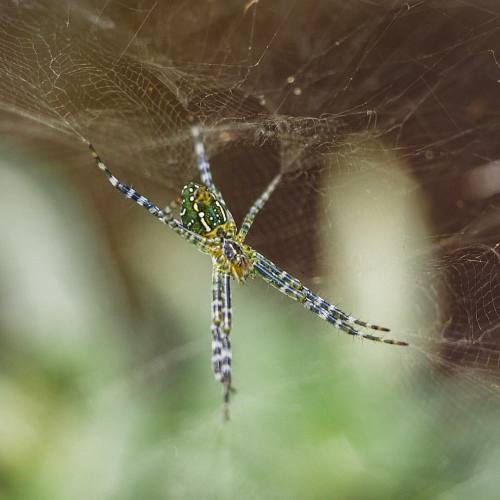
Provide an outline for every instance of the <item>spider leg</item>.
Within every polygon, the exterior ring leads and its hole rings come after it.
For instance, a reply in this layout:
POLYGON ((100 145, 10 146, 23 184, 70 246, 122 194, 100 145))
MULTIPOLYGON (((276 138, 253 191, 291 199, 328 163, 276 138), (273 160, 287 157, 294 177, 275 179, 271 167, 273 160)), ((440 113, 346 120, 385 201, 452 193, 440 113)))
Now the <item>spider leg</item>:
POLYGON ((212 368, 216 380, 221 381, 222 377, 222 341, 220 323, 221 325, 222 307, 222 298, 221 275, 214 261, 213 263, 212 274, 212 300, 211 304, 212 312, 212 322, 211 326, 212 338, 212 368))
POLYGON ((172 208, 167 206, 162 210, 155 204, 131 187, 118 180, 107 167, 102 160, 91 143, 85 140, 91 154, 95 161, 98 168, 105 174, 112 186, 122 193, 125 197, 134 201, 138 204, 146 209, 149 213, 157 218, 161 222, 167 225, 182 237, 199 248, 203 252, 207 253, 211 245, 207 239, 185 228, 180 221, 173 216, 172 208))
POLYGON ((282 270, 268 259, 257 252, 255 254, 264 267, 265 267, 281 280, 295 290, 299 291, 304 290, 313 301, 323 308, 328 309, 329 313, 343 320, 369 329, 386 332, 390 332, 390 329, 385 327, 374 324, 358 319, 351 315, 346 313, 336 306, 329 303, 316 294, 315 294, 308 289, 297 279, 293 277, 285 271, 282 270))
MULTIPOLYGON (((269 260, 256 252, 255 256, 254 269, 258 272, 262 279, 281 292, 296 301, 303 304, 307 308, 324 320, 332 324, 338 329, 348 334, 361 337, 370 340, 389 344, 405 346, 408 345, 406 342, 385 338, 359 331, 353 327, 350 323, 364 325, 376 326, 356 319, 340 310, 339 308, 328 302, 307 288, 298 280, 279 268, 269 260)), ((380 330, 384 327, 376 327, 380 330)))
POLYGON ((228 407, 231 389, 231 361, 232 359, 230 337, 231 321, 231 304, 230 279, 229 275, 220 271, 214 259, 212 273, 212 367, 215 379, 223 384, 224 392, 225 416, 228 417, 228 407))
POLYGON ((191 128, 191 134, 194 141, 194 145, 197 161, 197 165, 202 183, 217 196, 224 206, 226 205, 220 192, 215 185, 213 179, 209 162, 205 150, 203 134, 200 125, 193 125, 191 128))
POLYGON ((231 294, 230 276, 227 272, 222 275, 222 296, 223 300, 222 309, 222 342, 223 346, 222 353, 222 370, 224 390, 224 402, 227 407, 229 401, 230 393, 232 389, 231 382, 231 376, 232 356, 230 336, 232 321, 231 294))
POLYGON ((226 335, 230 334, 232 326, 232 317, 231 294, 230 275, 226 272, 223 276, 223 319, 222 323, 223 327, 223 331, 226 335))
POLYGON ((282 176, 279 172, 272 180, 261 194, 255 201, 249 210, 244 219, 238 235, 241 241, 244 241, 257 214, 261 211, 264 206, 277 186, 282 176))

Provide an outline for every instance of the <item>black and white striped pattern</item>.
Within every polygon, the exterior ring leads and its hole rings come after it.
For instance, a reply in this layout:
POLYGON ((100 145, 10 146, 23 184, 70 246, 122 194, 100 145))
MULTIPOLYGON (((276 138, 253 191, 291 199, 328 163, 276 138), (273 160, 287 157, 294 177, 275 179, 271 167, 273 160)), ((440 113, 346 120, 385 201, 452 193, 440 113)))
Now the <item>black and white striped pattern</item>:
POLYGON ((222 324, 223 332, 228 335, 230 334, 232 326, 232 317, 231 294, 231 279, 229 274, 225 273, 223 276, 223 305, 222 324))
POLYGON ((368 323, 357 319, 352 316, 347 314, 336 306, 328 302, 304 286, 300 281, 293 277, 257 252, 256 251, 255 256, 254 268, 264 280, 284 294, 303 305, 322 319, 330 323, 340 330, 350 335, 357 336, 370 340, 394 345, 407 346, 406 342, 385 338, 359 331, 351 325, 356 324, 366 328, 382 331, 389 331, 389 329, 368 323))
POLYGON ((193 125, 191 128, 191 132, 194 142, 194 146, 200 178, 204 185, 217 196, 223 206, 226 207, 224 199, 214 183, 209 162, 206 155, 202 130, 200 125, 193 125))
POLYGON ((194 144, 198 167, 202 183, 206 185, 211 191, 215 189, 209 163, 207 159, 202 135, 200 125, 193 125, 191 128, 191 133, 194 140, 194 144))
POLYGON ((212 334, 212 367, 215 378, 223 384, 224 388, 224 401, 228 404, 231 388, 231 369, 232 357, 230 337, 231 323, 231 302, 230 279, 229 275, 219 271, 216 260, 214 258, 212 273, 212 324, 211 328, 212 334))

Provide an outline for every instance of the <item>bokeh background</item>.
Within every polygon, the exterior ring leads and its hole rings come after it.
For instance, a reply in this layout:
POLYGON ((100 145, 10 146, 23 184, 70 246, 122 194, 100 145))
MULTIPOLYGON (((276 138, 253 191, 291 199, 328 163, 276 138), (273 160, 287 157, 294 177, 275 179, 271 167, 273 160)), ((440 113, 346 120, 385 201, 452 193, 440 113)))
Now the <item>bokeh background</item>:
POLYGON ((314 499, 403 498, 441 499, 498 498, 499 479, 499 367, 498 164, 498 8, 495 3, 383 2, 377 5, 330 2, 264 2, 238 2, 68 2, 65 9, 49 1, 7 2, 0 16, 0 189, 0 496, 7 499, 137 499, 310 498, 314 499), (188 129, 192 116, 202 123, 215 177, 238 221, 277 169, 284 173, 284 180, 253 228, 250 243, 325 296, 363 319, 392 327, 391 336, 411 343, 406 349, 346 337, 256 279, 234 289, 234 394, 229 423, 222 419, 221 392, 210 371, 210 260, 114 191, 97 171, 78 134, 91 138, 115 174, 163 205, 197 174, 188 129))

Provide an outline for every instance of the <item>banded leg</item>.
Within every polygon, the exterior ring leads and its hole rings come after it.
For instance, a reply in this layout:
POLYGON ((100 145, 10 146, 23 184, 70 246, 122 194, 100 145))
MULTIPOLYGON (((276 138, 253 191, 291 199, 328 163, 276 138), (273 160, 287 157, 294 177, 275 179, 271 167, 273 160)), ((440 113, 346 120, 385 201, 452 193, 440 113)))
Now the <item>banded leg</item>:
POLYGON ((182 237, 199 248, 202 251, 207 253, 211 245, 206 238, 186 229, 179 220, 174 217, 171 208, 167 205, 163 211, 155 204, 131 187, 119 181, 106 166, 90 142, 85 141, 98 168, 105 174, 112 186, 122 193, 125 197, 134 201, 138 204, 146 209, 149 213, 157 218, 161 222, 167 225, 182 237))
POLYGON ((261 211, 265 204, 268 200, 278 184, 281 179, 281 173, 278 173, 272 180, 267 187, 262 193, 249 210, 244 219, 238 235, 243 243, 257 214, 261 211))
POLYGON ((223 298, 222 321, 223 331, 226 335, 230 334, 232 326, 232 316, 231 295, 230 274, 224 272, 223 277, 223 298))
POLYGON ((229 397, 231 389, 231 376, 232 356, 230 336, 232 324, 231 290, 230 281, 230 275, 225 272, 222 276, 222 361, 221 369, 223 378, 222 381, 224 385, 224 402, 229 404, 229 397))
POLYGON ((229 281, 229 275, 220 272, 214 259, 212 275, 212 366, 214 375, 217 381, 222 382, 224 389, 224 403, 228 405, 231 388, 231 345, 229 336, 231 325, 231 299, 229 281))
POLYGON ((264 258, 258 258, 254 264, 254 268, 265 281, 284 294, 303 305, 324 320, 330 323, 340 330, 350 335, 357 336, 370 340, 394 345, 407 346, 406 342, 385 338, 359 331, 352 326, 349 322, 355 322, 350 320, 351 316, 346 314, 338 308, 312 292, 306 287, 299 283, 300 281, 292 277, 264 258))
POLYGON ((221 194, 214 183, 209 162, 206 154, 202 131, 200 125, 193 125, 191 128, 191 134, 193 138, 198 168, 201 180, 204 185, 208 187, 208 189, 214 192, 224 206, 226 205, 221 194))
POLYGON ((223 349, 221 330, 222 306, 222 291, 221 274, 216 265, 215 261, 213 261, 212 276, 212 300, 211 304, 212 310, 212 322, 211 326, 212 340, 212 367, 214 375, 217 381, 222 381, 222 347, 223 349))
POLYGON ((300 281, 281 269, 262 255, 257 252, 255 255, 261 264, 275 276, 294 290, 300 292, 304 291, 308 298, 314 302, 317 302, 318 306, 328 309, 329 313, 343 320, 369 329, 386 332, 390 332, 390 329, 385 327, 374 324, 358 319, 351 315, 346 313, 334 305, 329 303, 316 294, 312 292, 301 283, 300 281))

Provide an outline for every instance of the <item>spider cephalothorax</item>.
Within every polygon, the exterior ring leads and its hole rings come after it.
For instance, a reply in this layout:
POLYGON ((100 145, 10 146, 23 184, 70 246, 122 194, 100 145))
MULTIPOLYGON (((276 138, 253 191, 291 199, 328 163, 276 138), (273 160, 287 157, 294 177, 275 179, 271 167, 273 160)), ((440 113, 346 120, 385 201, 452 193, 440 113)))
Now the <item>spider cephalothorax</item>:
POLYGON ((252 276, 253 267, 252 263, 253 257, 251 248, 232 239, 223 239, 221 247, 222 252, 220 256, 218 256, 217 261, 220 265, 222 271, 229 273, 232 277, 238 281, 244 281, 248 276, 252 276))

